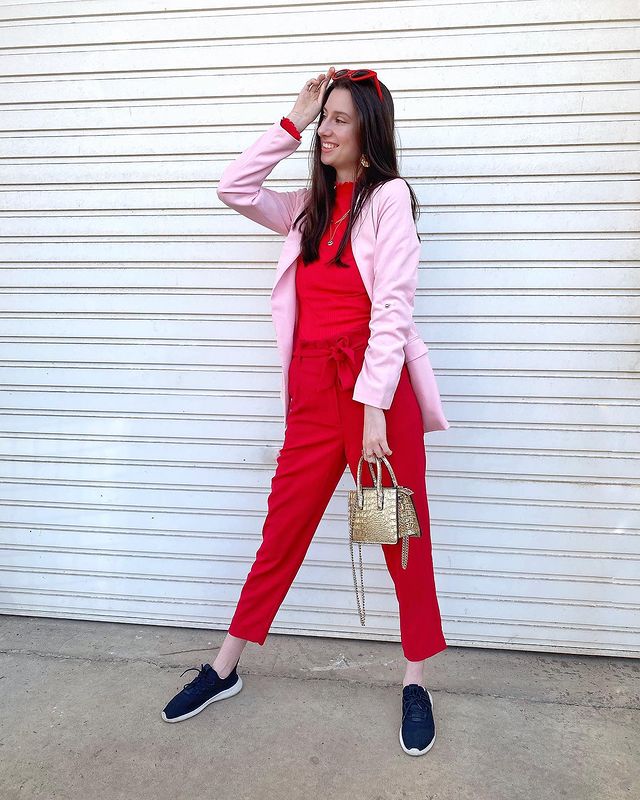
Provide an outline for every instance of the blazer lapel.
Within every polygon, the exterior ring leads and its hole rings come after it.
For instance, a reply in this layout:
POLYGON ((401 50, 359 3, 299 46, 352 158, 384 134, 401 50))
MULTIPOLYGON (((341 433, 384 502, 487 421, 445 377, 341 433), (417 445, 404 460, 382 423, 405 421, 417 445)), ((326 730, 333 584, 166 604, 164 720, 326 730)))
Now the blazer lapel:
MULTIPOLYGON (((276 334, 276 341, 283 369, 282 380, 282 394, 285 405, 285 420, 288 400, 288 371, 292 356, 293 340, 297 315, 297 303, 294 266, 301 251, 301 236, 299 231, 292 229, 285 240, 277 266, 271 296, 271 306, 272 318, 276 334)), ((372 299, 373 287, 373 256, 375 240, 375 233, 369 210, 370 199, 363 209, 362 215, 354 226, 351 235, 352 252, 368 295, 372 299)), ((300 205, 293 218, 294 220, 301 209, 300 205)))
MULTIPOLYGON (((362 213, 351 233, 351 243, 353 255, 370 299, 372 298, 373 288, 373 248, 375 237, 369 214, 371 202, 371 197, 362 209, 362 213)), ((278 292, 280 281, 296 262, 301 250, 301 236, 299 231, 292 229, 286 239, 277 266, 271 295, 272 299, 278 292)), ((294 220, 301 209, 301 204, 294 214, 294 220)))
MULTIPOLYGON (((293 348, 293 337, 297 315, 297 303, 294 266, 301 251, 301 237, 299 231, 291 230, 286 239, 277 266, 271 296, 271 310, 282 367, 281 397, 284 405, 285 429, 289 403, 288 374, 293 348)), ((436 381, 428 356, 428 347, 419 334, 413 321, 410 336, 405 348, 405 356, 411 380, 421 409, 425 431, 447 429, 449 424, 444 415, 436 381)), ((376 235, 371 206, 371 197, 351 232, 351 244, 354 257, 369 298, 373 300, 373 269, 376 235)))

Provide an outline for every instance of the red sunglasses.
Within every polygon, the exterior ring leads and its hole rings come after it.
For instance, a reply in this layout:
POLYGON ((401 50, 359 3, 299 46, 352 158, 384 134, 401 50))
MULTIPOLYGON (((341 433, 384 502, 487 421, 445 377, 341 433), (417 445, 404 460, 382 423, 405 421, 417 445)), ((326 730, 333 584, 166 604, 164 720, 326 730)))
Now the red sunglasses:
POLYGON ((363 80, 372 79, 374 80, 379 98, 382 102, 383 97, 380 85, 375 71, 370 69, 358 69, 354 70, 346 69, 342 69, 334 73, 333 78, 334 81, 342 78, 347 78, 354 82, 363 80))

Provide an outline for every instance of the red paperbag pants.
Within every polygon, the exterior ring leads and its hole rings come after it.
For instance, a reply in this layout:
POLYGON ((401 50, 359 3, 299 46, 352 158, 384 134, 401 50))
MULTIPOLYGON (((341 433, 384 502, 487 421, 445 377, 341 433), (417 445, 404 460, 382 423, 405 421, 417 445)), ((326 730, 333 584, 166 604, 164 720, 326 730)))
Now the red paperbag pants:
MULTIPOLYGON (((361 368, 370 332, 368 326, 333 339, 299 341, 295 347, 289 371, 290 403, 283 445, 278 457, 262 533, 263 539, 240 595, 229 629, 229 634, 263 645, 273 620, 299 570, 317 528, 348 463, 355 482, 363 444, 364 404, 352 399, 353 386, 361 368)), ((385 410, 387 441, 392 454, 388 456, 398 483, 410 488, 423 535, 409 538, 409 556, 406 570, 401 567, 401 543, 381 545, 399 605, 400 630, 403 653, 409 661, 421 661, 447 648, 443 634, 433 569, 429 511, 426 489, 426 460, 421 413, 405 364, 390 408, 385 410)), ((363 461, 362 485, 373 486, 368 465, 363 461)), ((387 467, 382 465, 383 486, 393 485, 387 467)), ((345 522, 345 548, 348 549, 348 530, 345 522)), ((374 545, 363 545, 363 556, 374 545)))

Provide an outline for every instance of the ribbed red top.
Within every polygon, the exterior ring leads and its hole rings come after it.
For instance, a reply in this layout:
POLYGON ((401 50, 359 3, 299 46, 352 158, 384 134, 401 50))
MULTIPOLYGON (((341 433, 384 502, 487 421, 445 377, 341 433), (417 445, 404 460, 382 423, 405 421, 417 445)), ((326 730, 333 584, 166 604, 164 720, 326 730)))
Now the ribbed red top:
POLYGON ((320 243, 318 260, 304 266, 301 253, 297 259, 295 280, 298 309, 298 318, 293 342, 300 336, 306 339, 322 339, 341 335, 344 330, 361 327, 366 330, 371 317, 371 303, 353 255, 350 241, 346 246, 340 258, 349 268, 328 263, 336 253, 349 220, 348 216, 336 226, 336 222, 349 210, 355 183, 351 180, 336 183, 336 200, 330 223, 324 233, 320 243), (331 231, 333 235, 333 246, 328 245, 331 231))
POLYGON ((280 121, 280 125, 295 138, 301 141, 301 135, 294 123, 287 117, 283 117, 280 121))

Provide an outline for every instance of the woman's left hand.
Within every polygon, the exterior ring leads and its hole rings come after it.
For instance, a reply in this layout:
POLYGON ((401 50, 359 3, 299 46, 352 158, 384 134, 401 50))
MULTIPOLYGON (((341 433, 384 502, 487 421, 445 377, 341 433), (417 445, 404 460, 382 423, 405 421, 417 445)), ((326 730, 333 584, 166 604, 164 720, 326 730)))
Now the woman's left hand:
POLYGON ((386 435, 386 418, 383 409, 365 404, 364 417, 363 446, 363 454, 366 461, 370 463, 376 463, 376 457, 388 456, 392 454, 387 442, 386 435))

